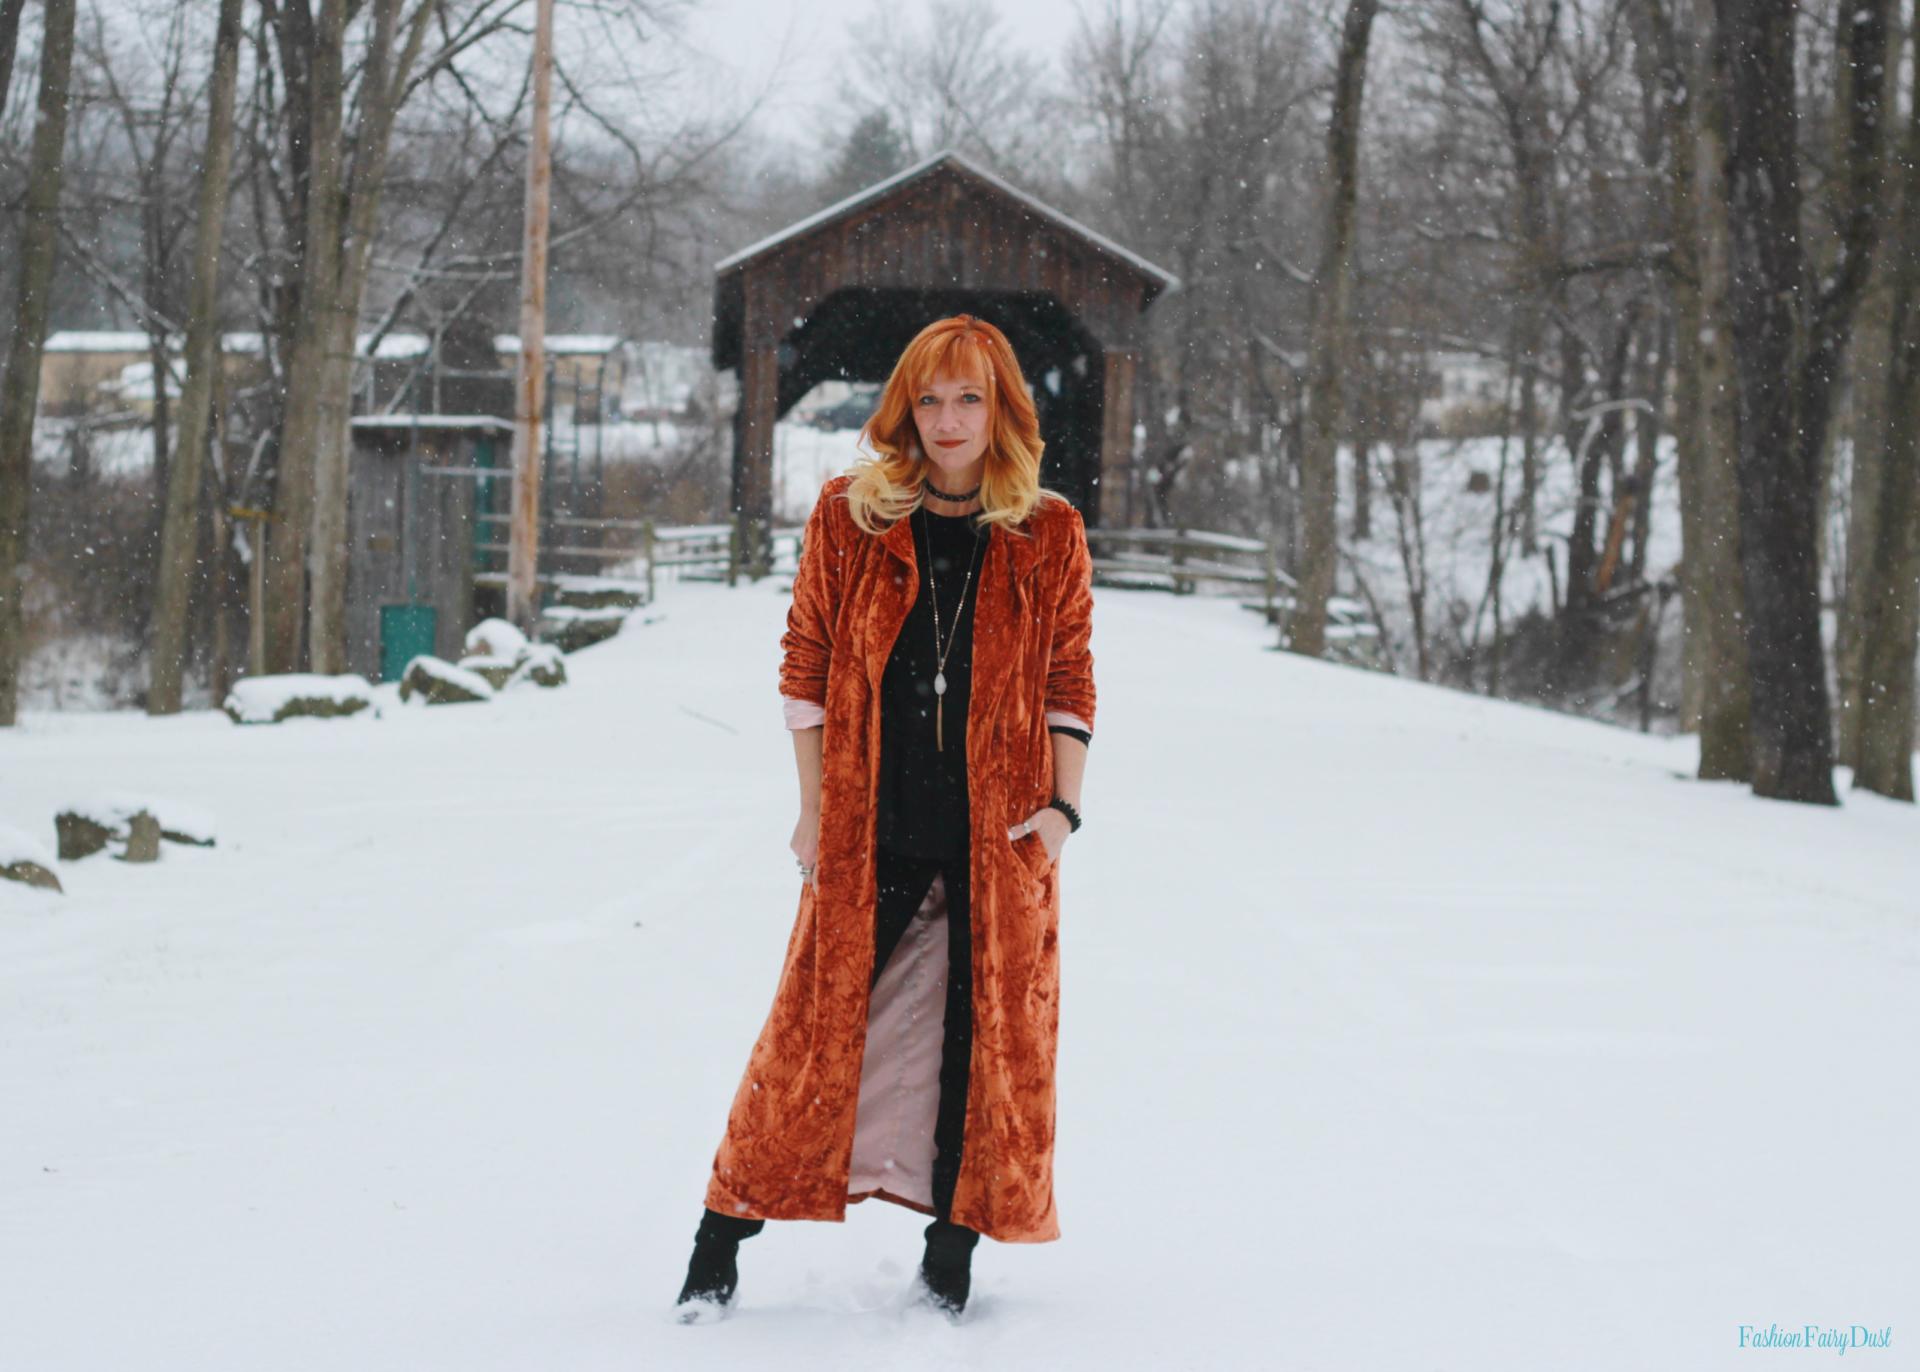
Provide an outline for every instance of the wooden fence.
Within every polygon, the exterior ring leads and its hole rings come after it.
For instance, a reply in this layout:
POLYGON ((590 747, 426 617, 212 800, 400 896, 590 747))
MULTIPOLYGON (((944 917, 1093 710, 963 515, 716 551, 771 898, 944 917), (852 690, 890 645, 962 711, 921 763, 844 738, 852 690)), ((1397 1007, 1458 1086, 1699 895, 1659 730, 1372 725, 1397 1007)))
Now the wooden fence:
MULTIPOLYGON (((1297 581, 1279 568, 1275 548, 1266 541, 1212 531, 1184 529, 1089 529, 1087 533, 1096 583, 1118 587, 1168 590, 1177 595, 1194 594, 1204 588, 1238 596, 1245 607, 1261 613, 1285 638, 1296 603, 1297 581)), ((1364 604, 1348 597, 1334 596, 1328 602, 1328 656, 1372 666, 1379 665, 1380 632, 1364 604)))
MULTIPOLYGON (((601 567, 600 581, 632 583, 651 603, 657 572, 673 578, 735 582, 745 573, 736 526, 729 524, 681 526, 659 525, 648 519, 598 518, 556 515, 543 520, 543 539, 540 550, 543 581, 565 576, 583 563, 601 567)), ((499 566, 476 574, 476 583, 504 585, 507 542, 496 541, 511 518, 506 514, 483 513, 475 517, 483 527, 475 544, 475 553, 498 561, 499 566)), ((776 555, 785 543, 798 552, 799 528, 773 530, 776 555)))
MULTIPOLYGON (((1278 566, 1275 551, 1269 542, 1220 532, 1186 529, 1094 529, 1087 530, 1096 583, 1114 587, 1167 590, 1177 595, 1231 594, 1278 629, 1284 644, 1298 583, 1278 566)), ((741 540, 735 524, 664 526, 645 519, 596 518, 554 515, 547 519, 541 552, 543 581, 550 585, 578 579, 581 564, 602 568, 596 583, 632 585, 652 601, 656 574, 733 584, 746 573, 741 540)), ((1380 633, 1363 603, 1337 595, 1329 600, 1327 636, 1330 657, 1371 666, 1379 665, 1380 633)), ((505 541, 491 541, 483 530, 475 553, 498 559, 499 567, 476 575, 479 584, 504 584, 505 541)), ((775 562, 790 569, 798 559, 801 530, 796 527, 773 530, 775 562)), ((504 533, 506 514, 479 514, 482 525, 504 533)))

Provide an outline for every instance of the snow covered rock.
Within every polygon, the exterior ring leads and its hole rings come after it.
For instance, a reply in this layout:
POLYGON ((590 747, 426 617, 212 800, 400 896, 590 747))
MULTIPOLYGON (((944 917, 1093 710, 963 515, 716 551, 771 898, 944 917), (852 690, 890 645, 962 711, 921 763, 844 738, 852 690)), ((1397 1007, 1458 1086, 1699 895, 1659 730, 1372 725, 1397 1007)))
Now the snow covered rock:
POLYGON ((557 645, 564 652, 571 653, 618 635, 630 611, 620 607, 585 609, 563 605, 549 606, 542 612, 541 635, 543 640, 557 645))
POLYGON ((127 844, 120 858, 128 862, 153 862, 159 860, 161 834, 159 821, 156 816, 145 810, 140 810, 130 816, 127 844))
POLYGON ((510 621, 496 617, 483 620, 468 631, 464 643, 465 654, 469 657, 482 657, 504 659, 511 665, 515 664, 524 656, 530 645, 526 635, 510 621))
POLYGON ((496 690, 504 688, 533 651, 534 647, 525 634, 509 621, 498 618, 490 618, 482 621, 469 631, 465 640, 466 655, 459 662, 459 667, 481 676, 496 690))
POLYGON ((558 604, 583 609, 625 608, 640 609, 647 601, 644 584, 615 578, 570 575, 557 578, 554 585, 554 597, 558 604))
POLYGON ((542 643, 530 647, 527 657, 515 668, 508 685, 530 682, 541 687, 559 687, 567 683, 564 655, 557 645, 542 643))
POLYGON ((333 676, 295 673, 245 678, 234 685, 221 708, 238 724, 278 723, 295 716, 334 717, 351 715, 374 704, 371 685, 362 677, 350 674, 333 676))
POLYGON ((55 820, 59 858, 64 861, 76 861, 104 850, 116 836, 113 826, 101 823, 89 816, 63 810, 56 814, 55 820))
POLYGON ((40 843, 24 832, 0 822, 0 878, 59 892, 63 889, 54 871, 54 859, 40 843))
POLYGON ((77 860, 104 849, 108 843, 118 841, 124 845, 118 857, 127 862, 150 862, 159 860, 162 827, 158 816, 149 809, 137 805, 114 816, 111 823, 101 823, 101 817, 64 811, 55 817, 61 860, 77 860))
POLYGON ((519 665, 525 658, 524 654, 519 658, 483 655, 463 657, 458 664, 459 669, 471 672, 483 678, 496 690, 505 687, 519 665))
POLYGON ((477 673, 429 655, 419 655, 409 662, 400 681, 399 694, 402 701, 409 701, 417 694, 428 704, 467 703, 490 701, 496 693, 487 679, 477 673))
POLYGON ((143 812, 153 816, 158 826, 157 837, 172 842, 208 847, 215 846, 213 817, 199 807, 170 799, 128 792, 108 792, 62 808, 55 815, 59 859, 70 862, 103 850, 110 843, 125 843, 133 837, 132 817, 143 812))

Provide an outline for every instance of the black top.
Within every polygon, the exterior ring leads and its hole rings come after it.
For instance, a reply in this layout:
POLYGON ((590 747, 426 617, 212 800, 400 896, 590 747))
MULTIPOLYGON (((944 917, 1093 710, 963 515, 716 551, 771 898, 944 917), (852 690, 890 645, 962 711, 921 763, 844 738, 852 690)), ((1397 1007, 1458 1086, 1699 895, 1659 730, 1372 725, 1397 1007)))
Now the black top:
POLYGON ((881 684, 881 771, 877 821, 877 841, 894 851, 922 858, 957 857, 967 852, 969 819, 966 748, 974 611, 991 530, 972 515, 941 516, 919 508, 911 513, 919 578, 917 594, 892 650, 881 684), (937 593, 941 639, 954 635, 944 670, 947 685, 941 723, 944 747, 936 750, 936 697, 933 684, 937 665, 933 605, 937 593))

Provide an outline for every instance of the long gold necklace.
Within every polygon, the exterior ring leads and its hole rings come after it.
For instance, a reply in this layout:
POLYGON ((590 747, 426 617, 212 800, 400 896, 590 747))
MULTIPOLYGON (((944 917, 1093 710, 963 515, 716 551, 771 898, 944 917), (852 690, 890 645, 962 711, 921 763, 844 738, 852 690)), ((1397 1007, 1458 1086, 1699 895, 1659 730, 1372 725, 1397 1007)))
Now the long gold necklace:
POLYGON ((931 544, 930 524, 923 534, 927 549, 925 559, 935 629, 936 665, 933 686, 936 697, 936 751, 944 751, 943 726, 943 707, 947 684, 944 674, 944 665, 956 639, 979 548, 982 542, 977 527, 966 578, 956 607, 954 623, 946 635, 943 648, 937 588, 934 577, 931 544))

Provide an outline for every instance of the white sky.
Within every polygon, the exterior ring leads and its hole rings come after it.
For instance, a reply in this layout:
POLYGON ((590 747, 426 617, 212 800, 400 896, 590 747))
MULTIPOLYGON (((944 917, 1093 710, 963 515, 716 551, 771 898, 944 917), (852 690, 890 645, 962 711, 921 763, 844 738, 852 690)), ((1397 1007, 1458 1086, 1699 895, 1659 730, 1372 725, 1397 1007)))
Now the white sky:
MULTIPOLYGON (((757 88, 787 56, 778 89, 768 102, 769 127, 778 127, 779 116, 807 117, 831 105, 837 85, 846 79, 834 66, 845 54, 848 26, 873 12, 877 0, 696 0, 687 18, 685 40, 744 83, 743 89, 757 88)), ((1003 34, 1029 47, 1035 55, 1054 65, 1078 25, 1076 0, 996 0, 1003 34)), ((891 5, 918 18, 927 8, 926 0, 891 0, 891 5)))

